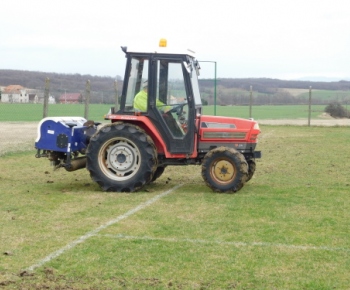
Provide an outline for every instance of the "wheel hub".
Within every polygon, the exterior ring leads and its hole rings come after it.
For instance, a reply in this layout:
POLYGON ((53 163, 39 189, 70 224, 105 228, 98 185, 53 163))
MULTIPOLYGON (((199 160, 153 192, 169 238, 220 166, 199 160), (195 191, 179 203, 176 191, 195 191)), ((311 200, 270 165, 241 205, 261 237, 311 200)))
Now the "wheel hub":
POLYGON ((116 175, 123 176, 127 173, 131 171, 136 170, 138 165, 138 159, 135 153, 135 149, 129 144, 126 142, 122 141, 112 145, 106 150, 107 154, 106 164, 108 168, 109 168, 116 172, 116 175))
POLYGON ((214 174, 217 179, 224 182, 231 180, 234 176, 234 169, 233 165, 229 162, 225 160, 219 160, 214 166, 214 174))
POLYGON ((123 154, 118 154, 117 157, 117 162, 122 163, 124 163, 126 160, 126 156, 122 153, 123 154))

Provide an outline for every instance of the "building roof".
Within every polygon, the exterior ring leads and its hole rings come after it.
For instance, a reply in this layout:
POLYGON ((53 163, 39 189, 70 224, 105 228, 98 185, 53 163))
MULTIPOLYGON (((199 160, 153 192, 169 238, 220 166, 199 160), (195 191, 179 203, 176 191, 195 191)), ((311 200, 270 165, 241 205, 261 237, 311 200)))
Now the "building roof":
POLYGON ((64 101, 77 101, 81 99, 82 98, 82 94, 80 93, 65 93, 67 94, 62 94, 59 98, 59 100, 64 101))
POLYGON ((26 89, 23 86, 19 85, 10 85, 6 87, 5 87, 3 91, 3 92, 7 94, 10 93, 20 93, 21 90, 26 89))

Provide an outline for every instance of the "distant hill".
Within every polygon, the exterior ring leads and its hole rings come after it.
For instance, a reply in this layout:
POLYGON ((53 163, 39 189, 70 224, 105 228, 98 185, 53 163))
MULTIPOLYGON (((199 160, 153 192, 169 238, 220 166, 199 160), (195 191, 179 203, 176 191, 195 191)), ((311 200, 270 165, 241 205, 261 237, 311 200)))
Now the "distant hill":
MULTIPOLYGON (((299 99, 289 91, 280 89, 308 89, 311 85, 313 90, 342 91, 350 91, 350 81, 326 82, 322 82, 295 80, 294 81, 264 78, 221 78, 217 80, 217 92, 218 104, 226 105, 229 104, 246 104, 251 85, 255 95, 258 95, 259 101, 264 102, 267 98, 269 104, 274 103, 298 103, 299 99)), ((74 74, 63 74, 43 72, 12 70, 0 70, 0 86, 5 86, 18 84, 28 88, 44 91, 46 78, 50 78, 50 94, 56 98, 65 93, 84 93, 87 81, 89 80, 91 85, 91 101, 95 103, 114 103, 114 98, 115 94, 114 85, 115 79, 111 77, 74 74)), ((214 88, 214 79, 200 79, 200 88, 204 104, 209 104, 213 102, 214 88)), ((117 76, 118 80, 118 93, 121 94, 122 86, 121 76, 117 76)))
MULTIPOLYGON (((338 82, 339 80, 339 78, 330 77, 314 76, 306 76, 297 79, 295 80, 305 81, 322 82, 338 82)), ((347 77, 345 78, 342 79, 348 81, 350 80, 350 77, 347 77)))

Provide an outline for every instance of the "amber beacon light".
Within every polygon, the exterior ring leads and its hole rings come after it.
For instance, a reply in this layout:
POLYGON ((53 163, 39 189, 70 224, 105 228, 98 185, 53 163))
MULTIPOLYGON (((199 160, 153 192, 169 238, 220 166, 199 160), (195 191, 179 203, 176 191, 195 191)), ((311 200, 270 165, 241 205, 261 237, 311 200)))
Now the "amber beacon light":
POLYGON ((163 38, 161 39, 160 39, 159 43, 159 47, 167 47, 167 40, 163 38))

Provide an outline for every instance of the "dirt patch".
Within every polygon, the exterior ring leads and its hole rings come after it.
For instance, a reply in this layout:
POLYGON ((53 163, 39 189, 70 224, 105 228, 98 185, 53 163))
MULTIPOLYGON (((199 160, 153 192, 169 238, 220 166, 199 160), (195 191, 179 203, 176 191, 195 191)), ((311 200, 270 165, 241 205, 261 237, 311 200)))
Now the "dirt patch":
MULTIPOLYGON (((306 119, 280 119, 276 120, 270 119, 266 119, 268 120, 256 120, 260 123, 258 124, 267 125, 292 125, 307 126, 308 124, 308 120, 306 119)), ((329 118, 325 117, 324 119, 314 119, 310 121, 310 125, 313 126, 350 126, 350 119, 339 119, 329 118)))
POLYGON ((38 122, 29 122, 25 123, 15 122, 0 122, 1 133, 0 136, 0 155, 10 152, 23 151, 33 149, 34 151, 34 146, 35 140, 37 136, 37 130, 38 122))

